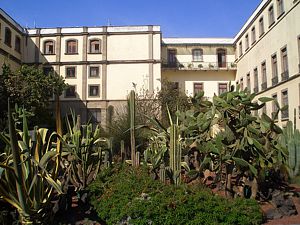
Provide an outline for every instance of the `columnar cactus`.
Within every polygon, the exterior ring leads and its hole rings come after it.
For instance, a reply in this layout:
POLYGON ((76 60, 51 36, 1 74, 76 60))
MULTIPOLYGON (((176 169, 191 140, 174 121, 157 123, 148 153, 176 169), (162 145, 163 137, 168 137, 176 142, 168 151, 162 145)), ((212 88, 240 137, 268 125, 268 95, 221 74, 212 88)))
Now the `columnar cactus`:
POLYGON ((120 144, 121 152, 121 157, 122 163, 125 159, 126 160, 125 145, 124 140, 121 140, 120 144))
POLYGON ((171 172, 173 176, 173 181, 175 185, 179 185, 181 177, 180 178, 181 166, 181 147, 178 139, 179 135, 179 130, 178 125, 172 124, 170 128, 170 164, 169 166, 171 170, 171 172))
POLYGON ((132 165, 136 165, 135 160, 136 153, 135 144, 135 93, 133 90, 130 92, 129 103, 130 121, 130 125, 131 143, 131 155, 132 165))
POLYGON ((165 173, 166 175, 165 166, 166 165, 162 164, 160 166, 159 174, 159 178, 162 183, 165 183, 166 179, 165 173))

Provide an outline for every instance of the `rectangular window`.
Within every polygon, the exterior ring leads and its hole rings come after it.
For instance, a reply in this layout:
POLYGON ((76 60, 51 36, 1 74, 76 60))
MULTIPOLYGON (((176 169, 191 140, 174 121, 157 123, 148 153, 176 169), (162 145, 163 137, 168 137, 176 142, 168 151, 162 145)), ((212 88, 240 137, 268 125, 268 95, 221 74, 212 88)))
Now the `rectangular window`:
POLYGON ((11 31, 7 26, 5 29, 5 32, 4 43, 10 47, 11 47, 12 32, 11 31))
POLYGON ((21 40, 19 36, 16 36, 15 39, 15 50, 20 53, 21 53, 21 40))
POLYGON ((247 80, 247 88, 250 93, 251 91, 251 85, 250 74, 249 72, 246 76, 247 80))
POLYGON ((223 92, 224 93, 228 91, 228 84, 226 83, 219 83, 218 86, 218 92, 220 96, 223 92))
POLYGON ((240 81, 240 90, 244 90, 243 78, 241 78, 240 81))
POLYGON ((242 40, 239 44, 239 56, 242 56, 243 52, 242 44, 242 40))
POLYGON ((277 9, 278 17, 280 17, 284 12, 284 7, 283 0, 277 0, 277 9))
POLYGON ((46 75, 46 76, 50 74, 51 73, 55 72, 54 71, 53 67, 44 67, 43 70, 44 75, 46 75))
POLYGON ((282 67, 282 81, 284 81, 288 79, 289 77, 288 62, 288 58, 287 49, 285 46, 281 51, 281 59, 282 63, 281 61, 282 67))
POLYGON ((94 109, 88 109, 89 113, 89 116, 92 124, 97 124, 101 123, 101 109, 96 108, 94 109))
POLYGON ((66 67, 66 78, 75 78, 76 76, 76 67, 66 67))
POLYGON ((193 61, 203 61, 203 50, 201 49, 195 49, 192 51, 193 61))
POLYGON ((168 65, 171 66, 176 66, 177 64, 177 56, 176 58, 177 51, 174 49, 168 49, 168 65))
POLYGON ((252 39, 252 43, 253 45, 256 41, 256 34, 255 27, 253 27, 251 31, 252 39))
POLYGON ((202 92, 204 88, 203 87, 203 83, 194 83, 194 95, 198 94, 201 90, 202 92))
POLYGON ((68 98, 76 98, 76 86, 74 85, 68 85, 68 87, 65 92, 65 97, 68 98))
POLYGON ((254 74, 253 72, 254 76, 254 93, 258 93, 259 92, 258 81, 258 70, 256 67, 254 70, 254 74))
POLYGON ((90 67, 89 76, 90 78, 99 77, 99 67, 90 66, 92 67, 90 67))
MULTIPOLYGON (((290 105, 288 103, 288 90, 283 90, 281 94, 282 94, 282 106, 286 106, 290 105)), ((288 119, 289 115, 289 111, 287 107, 287 109, 283 111, 281 111, 281 118, 284 119, 288 119)))
POLYGON ((277 55, 275 54, 271 56, 272 70, 272 85, 276 85, 278 82, 278 70, 277 59, 277 55))
POLYGON ((275 19, 274 10, 273 5, 269 8, 268 12, 269 16, 269 25, 270 27, 273 23, 274 25, 275 19))
POLYGON ((99 89, 99 85, 89 85, 89 97, 99 97, 100 96, 99 91, 100 87, 99 89))
POLYGON ((259 34, 261 37, 264 33, 264 20, 262 16, 259 20, 259 34))
POLYGON ((245 37, 245 49, 246 51, 249 47, 249 37, 248 33, 245 37))
POLYGON ((272 100, 272 117, 275 121, 276 120, 278 119, 278 115, 276 116, 275 116, 278 109, 277 104, 276 106, 275 101, 279 101, 278 100, 277 94, 273 94, 272 97, 274 100, 273 102, 272 100))
POLYGON ((261 65, 262 81, 261 87, 263 91, 264 90, 267 88, 267 77, 266 66, 266 62, 263 62, 261 65))

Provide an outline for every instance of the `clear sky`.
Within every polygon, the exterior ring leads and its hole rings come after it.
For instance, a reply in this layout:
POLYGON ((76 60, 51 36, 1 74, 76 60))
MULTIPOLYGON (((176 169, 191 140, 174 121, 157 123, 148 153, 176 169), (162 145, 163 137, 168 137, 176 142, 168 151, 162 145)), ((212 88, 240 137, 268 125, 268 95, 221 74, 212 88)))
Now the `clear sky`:
POLYGON ((261 0, 174 0, 87 0, 0 0, 0 7, 4 10, 22 26, 34 27, 34 23, 38 27, 53 27, 76 26, 104 26, 110 24, 114 26, 123 25, 160 25, 164 37, 234 37, 261 1, 261 0))

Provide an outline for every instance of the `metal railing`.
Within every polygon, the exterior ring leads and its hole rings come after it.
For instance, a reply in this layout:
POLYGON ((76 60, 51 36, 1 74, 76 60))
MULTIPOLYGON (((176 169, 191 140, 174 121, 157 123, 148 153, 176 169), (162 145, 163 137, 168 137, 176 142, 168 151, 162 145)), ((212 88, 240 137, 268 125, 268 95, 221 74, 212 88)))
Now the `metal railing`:
POLYGON ((289 74, 288 70, 282 73, 281 74, 281 81, 285 81, 288 80, 289 76, 289 74))
POLYGON ((226 62, 228 63, 222 62, 167 62, 163 60, 162 63, 162 68, 169 69, 188 70, 232 70, 236 70, 236 64, 232 62, 226 62))
POLYGON ((278 85, 278 76, 276 76, 272 78, 272 86, 276 85, 277 83, 278 85))
POLYGON ((267 82, 265 82, 261 84, 261 87, 262 91, 267 89, 267 82))

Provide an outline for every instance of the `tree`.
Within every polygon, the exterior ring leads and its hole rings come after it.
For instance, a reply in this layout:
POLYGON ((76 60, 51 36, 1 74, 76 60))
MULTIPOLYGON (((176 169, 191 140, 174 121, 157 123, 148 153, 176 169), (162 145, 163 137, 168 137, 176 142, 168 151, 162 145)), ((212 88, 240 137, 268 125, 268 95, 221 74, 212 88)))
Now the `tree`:
POLYGON ((64 79, 60 76, 55 73, 51 73, 47 75, 44 74, 42 70, 32 66, 23 65, 15 72, 11 71, 9 67, 4 64, 2 69, 4 70, 0 76, 0 102, 2 106, 0 110, 0 121, 1 119, 0 127, 1 131, 6 126, 7 110, 7 101, 9 97, 11 102, 11 103, 23 107, 28 111, 38 116, 32 118, 31 123, 34 119, 35 124, 37 125, 41 123, 45 124, 45 118, 50 118, 50 114, 47 109, 49 105, 49 101, 55 94, 61 95, 66 86, 64 79))

